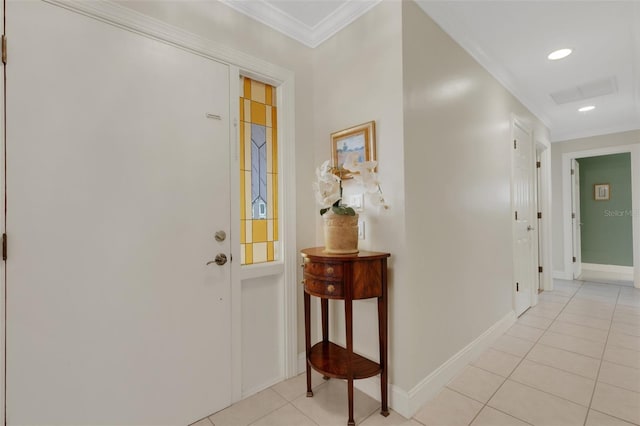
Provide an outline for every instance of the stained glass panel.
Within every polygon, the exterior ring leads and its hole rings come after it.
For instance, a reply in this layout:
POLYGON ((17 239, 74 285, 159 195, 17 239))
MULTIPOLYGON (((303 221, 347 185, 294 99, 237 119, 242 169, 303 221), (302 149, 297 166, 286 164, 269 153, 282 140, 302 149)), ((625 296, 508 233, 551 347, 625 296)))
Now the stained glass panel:
POLYGON ((241 264, 246 265, 277 260, 279 251, 278 214, 277 124, 276 88, 260 82, 242 77, 240 81, 240 151, 241 185, 241 264))

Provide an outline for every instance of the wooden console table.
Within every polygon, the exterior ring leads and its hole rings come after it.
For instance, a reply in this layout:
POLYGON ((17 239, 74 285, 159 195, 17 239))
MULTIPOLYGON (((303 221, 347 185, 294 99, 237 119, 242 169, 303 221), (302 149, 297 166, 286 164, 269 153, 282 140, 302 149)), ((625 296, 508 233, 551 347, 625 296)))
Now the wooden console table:
POLYGON ((354 417, 353 396, 354 390, 353 381, 381 374, 381 415, 389 416, 387 392, 388 373, 387 364, 387 343, 388 337, 387 314, 387 260, 389 253, 361 251, 351 255, 335 255, 324 253, 322 247, 302 249, 304 276, 304 291, 305 327, 307 396, 312 398, 311 375, 311 367, 327 377, 346 379, 348 383, 348 426, 355 426, 354 417), (353 300, 373 298, 378 298, 378 316, 380 363, 376 363, 353 352, 353 315, 352 304, 353 300), (344 300, 345 310, 346 348, 329 341, 328 328, 328 299, 344 300), (322 341, 312 346, 310 334, 310 295, 321 298, 322 341))

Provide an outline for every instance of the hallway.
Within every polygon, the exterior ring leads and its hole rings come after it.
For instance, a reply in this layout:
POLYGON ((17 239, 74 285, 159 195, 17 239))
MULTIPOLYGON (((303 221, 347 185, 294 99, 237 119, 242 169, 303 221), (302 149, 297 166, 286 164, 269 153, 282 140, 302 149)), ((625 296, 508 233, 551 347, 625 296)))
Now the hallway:
MULTIPOLYGON (((356 390, 355 411, 356 424, 366 426, 449 426, 466 425, 502 426, 537 425, 560 426, 576 425, 597 426, 618 426, 640 424, 640 290, 631 287, 576 281, 554 280, 555 291, 540 294, 538 305, 528 310, 512 327, 411 419, 407 420, 394 412, 387 418, 380 416, 378 402, 356 390)), ((314 398, 305 398, 304 374, 278 384, 198 422, 193 426, 240 426, 253 425, 294 426, 340 426, 346 424, 346 383, 335 379, 325 383, 314 373, 313 382, 316 387, 314 398)))

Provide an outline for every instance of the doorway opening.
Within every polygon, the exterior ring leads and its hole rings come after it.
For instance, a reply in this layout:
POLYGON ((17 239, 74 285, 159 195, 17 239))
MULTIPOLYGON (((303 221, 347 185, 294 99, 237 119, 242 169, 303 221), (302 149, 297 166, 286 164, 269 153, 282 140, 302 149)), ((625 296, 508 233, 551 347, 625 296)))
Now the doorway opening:
POLYGON ((639 287, 639 270, 640 248, 638 244, 640 237, 640 224, 637 212, 640 201, 640 187, 632 184, 638 181, 640 158, 640 144, 570 153, 563 154, 563 212, 565 224, 564 237, 565 251, 565 278, 639 287))
POLYGON ((631 173, 631 156, 629 152, 576 159, 576 167, 574 176, 573 197, 576 201, 575 206, 574 232, 579 243, 574 249, 576 257, 579 261, 579 274, 575 277, 582 280, 627 285, 633 285, 633 245, 631 173))

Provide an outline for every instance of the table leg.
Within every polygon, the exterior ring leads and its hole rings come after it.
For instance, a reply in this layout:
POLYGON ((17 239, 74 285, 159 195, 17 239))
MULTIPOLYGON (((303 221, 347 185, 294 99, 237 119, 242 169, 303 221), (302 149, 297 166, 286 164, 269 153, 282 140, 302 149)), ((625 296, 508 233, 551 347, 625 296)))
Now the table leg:
POLYGON ((304 305, 305 327, 305 334, 306 356, 306 372, 307 392, 306 397, 313 397, 311 378, 311 368, 309 364, 309 358, 311 347, 310 322, 310 295, 305 292, 304 295, 304 305))
POLYGON ((379 339, 380 358, 381 376, 381 415, 386 417, 389 415, 388 404, 388 388, 387 381, 388 383, 387 352, 387 336, 388 331, 387 320, 387 307, 385 291, 383 289, 383 297, 378 298, 379 339))
POLYGON ((321 299, 321 308, 322 330, 322 334, 323 342, 328 342, 329 340, 328 325, 328 299, 321 299))
MULTIPOLYGON (((322 336, 323 342, 327 343, 329 340, 329 328, 328 324, 329 320, 328 310, 329 300, 321 298, 321 314, 322 336)), ((323 380, 328 380, 331 378, 327 376, 323 376, 323 380)))
POLYGON ((347 426, 355 426, 354 415, 353 410, 354 412, 353 400, 354 390, 354 386, 353 379, 351 378, 349 379, 348 380, 348 391, 349 413, 349 417, 348 421, 347 426))
POLYGON ((378 300, 379 339, 381 376, 381 415, 385 416, 389 416, 388 401, 388 310, 387 265, 386 259, 382 259, 382 275, 381 279, 382 287, 382 293, 378 300))
POLYGON ((353 357, 353 342, 352 301, 351 294, 348 294, 345 298, 345 314, 346 336, 347 362, 348 401, 348 426, 355 426, 354 415, 354 404, 353 365, 352 361, 353 357))

